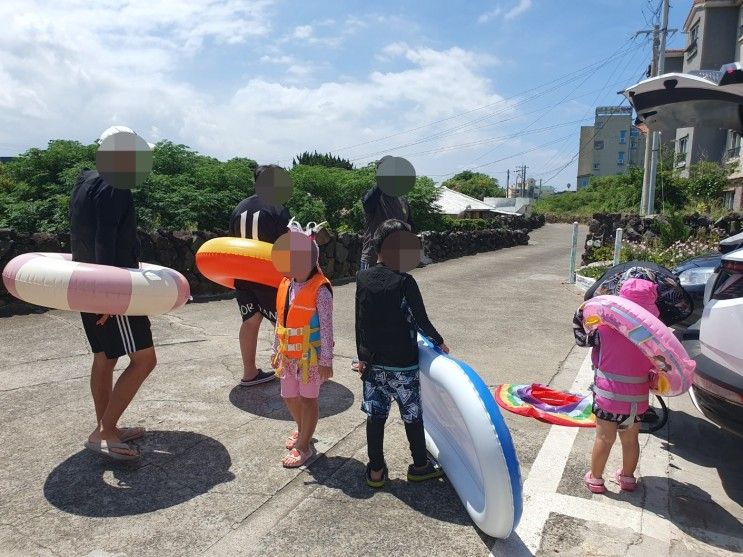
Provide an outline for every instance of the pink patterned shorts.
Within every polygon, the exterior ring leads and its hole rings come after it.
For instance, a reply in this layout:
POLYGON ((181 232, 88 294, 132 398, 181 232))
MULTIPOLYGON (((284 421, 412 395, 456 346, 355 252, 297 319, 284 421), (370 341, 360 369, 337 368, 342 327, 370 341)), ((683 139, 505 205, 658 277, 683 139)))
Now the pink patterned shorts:
POLYGON ((318 398, 322 381, 316 369, 311 369, 308 383, 303 383, 301 379, 300 374, 296 369, 288 369, 284 371, 280 381, 281 387, 281 394, 282 398, 294 398, 299 396, 311 399, 318 398))

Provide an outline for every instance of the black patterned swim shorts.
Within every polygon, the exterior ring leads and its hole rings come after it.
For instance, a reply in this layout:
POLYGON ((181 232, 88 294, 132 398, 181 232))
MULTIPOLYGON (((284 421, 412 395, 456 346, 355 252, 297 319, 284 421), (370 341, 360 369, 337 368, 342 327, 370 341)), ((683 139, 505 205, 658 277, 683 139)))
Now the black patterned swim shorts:
POLYGON ((394 370, 377 366, 372 366, 366 371, 363 385, 363 400, 361 408, 370 417, 378 419, 386 419, 389 414, 392 398, 397 400, 402 420, 406 423, 413 423, 422 420, 419 373, 417 366, 394 370))

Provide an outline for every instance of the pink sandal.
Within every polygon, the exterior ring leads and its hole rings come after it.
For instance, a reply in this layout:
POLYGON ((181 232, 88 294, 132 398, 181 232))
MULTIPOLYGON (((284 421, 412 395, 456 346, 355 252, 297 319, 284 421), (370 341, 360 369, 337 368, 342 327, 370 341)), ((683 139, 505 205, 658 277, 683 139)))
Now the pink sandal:
POLYGON ((622 474, 622 467, 615 472, 615 479, 620 486, 620 490, 631 492, 635 490, 637 486, 637 481, 635 477, 631 475, 627 476, 622 474))
POLYGON ((285 448, 289 450, 293 449, 299 436, 299 432, 298 431, 294 431, 287 439, 285 444, 285 448))
POLYGON ((300 467, 309 461, 316 453, 312 447, 307 452, 303 452, 295 448, 291 449, 289 453, 282 459, 282 465, 286 468, 296 468, 300 467))
POLYGON ((602 494, 606 492, 606 488, 604 484, 604 480, 595 478, 589 470, 584 477, 584 482, 587 488, 593 493, 598 494, 602 494))

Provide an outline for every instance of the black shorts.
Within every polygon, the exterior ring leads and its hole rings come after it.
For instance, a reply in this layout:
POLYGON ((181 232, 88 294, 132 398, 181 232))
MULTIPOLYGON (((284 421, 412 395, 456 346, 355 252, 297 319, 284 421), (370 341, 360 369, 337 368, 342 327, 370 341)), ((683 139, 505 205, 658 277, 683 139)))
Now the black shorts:
POLYGON ((276 323, 276 305, 277 289, 261 284, 241 282, 236 285, 236 298, 243 321, 247 320, 258 312, 273 323, 276 323))
MULTIPOLYGON (((597 418, 614 423, 621 424, 627 420, 630 416, 630 414, 619 414, 607 412, 598 405, 595 401, 592 404, 592 412, 597 418)), ((642 422, 641 414, 637 414, 634 418, 633 423, 642 422)), ((628 426, 619 425, 619 429, 626 429, 628 426)))
POLYGON ((102 316, 88 313, 81 313, 83 325, 93 353, 105 352, 107 359, 114 359, 144 349, 152 347, 153 343, 150 320, 145 316, 110 316, 104 325, 95 324, 102 316))

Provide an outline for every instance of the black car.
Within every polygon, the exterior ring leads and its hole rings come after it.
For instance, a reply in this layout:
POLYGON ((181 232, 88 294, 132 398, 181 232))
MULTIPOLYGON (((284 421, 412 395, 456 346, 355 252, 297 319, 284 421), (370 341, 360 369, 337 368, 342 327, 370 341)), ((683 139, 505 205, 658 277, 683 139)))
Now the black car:
POLYGON ((685 325, 690 325, 697 322, 701 317, 704 306, 704 296, 706 284, 720 265, 722 253, 715 253, 696 257, 685 261, 680 264, 674 269, 674 273, 678 276, 680 284, 693 300, 694 308, 693 313, 681 323, 685 325))
POLYGON ((743 248, 743 233, 721 240, 719 247, 719 251, 686 260, 677 266, 674 271, 682 287, 692 298, 694 305, 694 312, 680 324, 687 326, 696 323, 701 317, 705 302, 705 290, 715 281, 710 281, 716 271, 720 267, 722 256, 727 253, 743 248))

